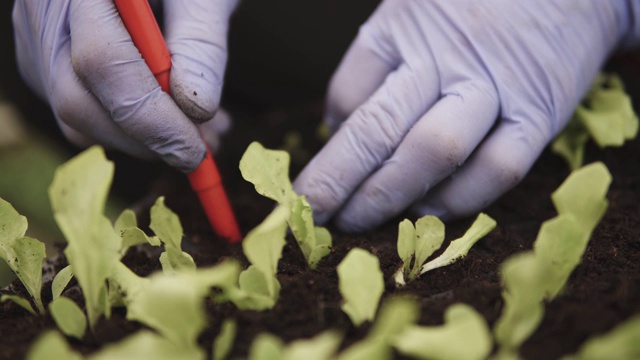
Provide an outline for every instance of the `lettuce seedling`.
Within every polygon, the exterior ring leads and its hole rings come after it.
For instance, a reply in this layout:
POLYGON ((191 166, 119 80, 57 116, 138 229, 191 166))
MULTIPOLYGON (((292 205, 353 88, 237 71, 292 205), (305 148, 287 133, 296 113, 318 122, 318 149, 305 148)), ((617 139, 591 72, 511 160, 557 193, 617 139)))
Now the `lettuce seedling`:
POLYGON ((286 345, 278 338, 270 334, 263 333, 258 335, 252 344, 249 355, 249 360, 296 360, 300 359, 311 360, 331 360, 338 348, 342 340, 342 335, 336 331, 330 330, 319 334, 310 339, 302 339, 293 341, 286 345))
POLYGON ((311 207, 304 196, 297 195, 294 191, 288 175, 290 159, 289 155, 284 151, 265 149, 260 143, 254 142, 249 145, 240 162, 240 168, 243 178, 252 183, 258 193, 275 201, 287 210, 287 222, 307 262, 311 268, 315 268, 320 260, 329 253, 333 241, 330 234, 324 227, 315 227, 311 207))
POLYGON ((87 322, 85 315, 78 305, 70 299, 63 296, 60 296, 54 300, 48 305, 50 313, 55 322, 58 327, 65 335, 74 337, 78 339, 83 339, 86 330, 87 322))
POLYGON ((64 336, 57 331, 53 330, 48 330, 37 338, 31 346, 26 357, 27 360, 47 360, 54 359, 77 360, 82 360, 83 356, 71 349, 64 336))
POLYGON ((633 109, 631 98, 626 93, 621 79, 615 75, 600 74, 595 80, 590 90, 576 110, 568 125, 553 142, 551 148, 554 152, 563 157, 573 171, 577 169, 583 164, 584 148, 587 141, 592 137, 600 148, 615 146, 622 146, 625 141, 635 138, 638 131, 638 119, 633 109))
MULTIPOLYGON (((0 198, 0 259, 4 260, 10 268, 20 280, 34 301, 37 310, 40 314, 44 314, 45 310, 41 298, 42 272, 42 266, 43 262, 46 257, 45 246, 43 243, 35 239, 25 236, 26 231, 28 226, 26 218, 18 213, 8 202, 0 198)), ((4 295, 1 301, 10 300, 15 302, 32 313, 35 313, 28 300, 22 300, 16 295, 10 296, 4 295)))
POLYGON ((392 343, 395 337, 410 325, 415 324, 419 316, 419 306, 413 299, 402 297, 392 297, 385 301, 381 307, 380 311, 376 318, 372 328, 366 338, 352 345, 339 354, 336 360, 387 360, 392 358, 392 343))
POLYGON ((428 271, 451 264, 465 256, 473 245, 492 230, 496 226, 496 222, 486 214, 480 213, 472 225, 462 237, 452 241, 445 251, 438 257, 426 263, 426 259, 442 246, 445 234, 444 224, 434 216, 428 216, 418 219, 415 226, 407 219, 400 223, 398 234, 398 253, 403 262, 403 266, 394 276, 397 285, 405 285, 405 279, 411 281, 428 271))
POLYGON ((146 330, 141 330, 117 343, 111 344, 106 346, 95 354, 87 358, 87 360, 132 360, 143 359, 166 360, 173 360, 177 359, 184 360, 205 360, 205 353, 200 347, 190 347, 186 348, 180 345, 174 343, 170 340, 156 333, 146 330))
POLYGON ((408 326, 394 338, 394 347, 402 354, 414 358, 440 360, 479 360, 486 359, 492 349, 492 343, 491 333, 484 318, 471 307, 464 304, 454 304, 445 310, 445 325, 428 327, 420 326, 408 326))
POLYGON ((247 235, 242 243, 244 254, 252 264, 239 275, 238 286, 226 288, 220 299, 232 301, 240 310, 263 310, 272 308, 278 300, 280 291, 280 284, 276 276, 278 262, 282 255, 282 250, 285 244, 287 208, 278 207, 260 224, 247 235))
POLYGON ((104 213, 106 201, 114 170, 113 163, 107 160, 102 148, 95 146, 83 152, 58 168, 54 176, 53 182, 49 188, 49 194, 55 218, 67 241, 65 255, 83 292, 90 326, 94 326, 101 315, 110 316, 110 309, 106 281, 119 258, 119 248, 120 240, 104 213))
POLYGON ((57 299, 62 293, 73 277, 73 272, 72 267, 68 265, 57 273, 52 282, 52 300, 57 299))
POLYGON ((398 234, 397 250, 399 255, 403 262, 403 267, 402 271, 403 277, 409 281, 413 280, 419 276, 421 268, 426 259, 441 247, 443 241, 445 236, 445 226, 436 216, 424 216, 416 221, 415 226, 407 219, 403 220, 399 225, 398 234))
POLYGON ((162 265, 163 271, 171 273, 176 271, 187 270, 193 271, 196 267, 192 257, 181 250, 181 243, 183 235, 183 229, 178 216, 164 204, 164 197, 159 197, 151 208, 150 218, 151 216, 150 227, 165 246, 165 250, 160 257, 160 261, 162 265))
POLYGON ((221 326, 220 332, 214 340, 212 350, 212 360, 222 360, 226 359, 232 348, 236 336, 237 330, 237 323, 232 319, 226 319, 221 326))
POLYGON ((605 196, 612 178, 603 163, 594 163, 574 171, 551 196, 559 215, 543 223, 534 244, 534 250, 513 256, 502 264, 501 274, 504 285, 504 304, 503 311, 494 328, 495 339, 499 345, 497 359, 509 359, 514 357, 522 343, 533 333, 543 318, 544 310, 544 300, 551 300, 559 294, 572 272, 579 263, 592 232, 604 214, 608 204, 605 196))
POLYGON ((355 326, 360 326, 364 321, 373 320, 377 310, 380 299, 384 290, 384 281, 378 258, 367 251, 359 248, 353 248, 346 256, 337 267, 337 271, 339 279, 339 290, 345 300, 341 308, 347 314, 355 326))
POLYGON ((156 273, 147 278, 142 279, 127 271, 126 266, 118 267, 120 272, 113 279, 125 293, 125 303, 127 307, 127 319, 138 321, 152 328, 176 345, 186 349, 197 347, 197 338, 206 324, 206 315, 204 307, 204 299, 210 295, 213 287, 224 289, 231 287, 236 283, 240 269, 238 262, 231 260, 227 260, 213 267, 207 268, 200 268, 191 272, 179 272, 170 274, 156 273))
POLYGON ((640 358, 640 316, 636 315, 605 334, 588 339, 580 348, 576 354, 564 357, 562 360, 600 360, 604 359, 633 360, 640 358))
MULTIPOLYGON (((121 242, 119 253, 120 253, 121 257, 125 255, 129 248, 138 245, 148 243, 153 246, 160 246, 162 241, 157 237, 149 237, 137 226, 137 218, 134 212, 129 209, 125 209, 116 220, 114 224, 115 231, 120 234, 121 242)), ((160 200, 158 199, 156 203, 160 200)))

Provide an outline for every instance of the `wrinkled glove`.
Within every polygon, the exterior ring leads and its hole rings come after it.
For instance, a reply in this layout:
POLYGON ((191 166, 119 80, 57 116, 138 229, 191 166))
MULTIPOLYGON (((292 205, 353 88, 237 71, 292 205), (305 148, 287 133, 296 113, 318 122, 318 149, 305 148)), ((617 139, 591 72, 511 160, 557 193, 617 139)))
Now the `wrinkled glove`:
POLYGON ((385 0, 363 26, 333 77, 329 87, 325 120, 336 133, 296 179, 294 186, 297 191, 307 195, 319 224, 333 217, 342 230, 354 232, 371 229, 410 207, 418 215, 431 214, 447 219, 470 215, 482 209, 521 181, 543 149, 564 126, 606 59, 617 47, 635 45, 638 24, 634 21, 639 1, 602 0, 385 0))
MULTIPOLYGON (((73 1, 67 0, 15 0, 13 18, 17 57, 20 72, 28 85, 50 104, 61 129, 72 142, 84 146, 97 143, 143 158, 159 157, 185 173, 194 170, 204 157, 205 147, 195 123, 210 120, 218 109, 226 58, 228 20, 238 0, 164 0, 164 34, 172 59, 171 80, 172 97, 163 92, 133 43, 119 16, 112 0, 73 1)), ((214 133, 224 127, 225 117, 202 127, 204 137, 214 143, 217 139, 214 133)))

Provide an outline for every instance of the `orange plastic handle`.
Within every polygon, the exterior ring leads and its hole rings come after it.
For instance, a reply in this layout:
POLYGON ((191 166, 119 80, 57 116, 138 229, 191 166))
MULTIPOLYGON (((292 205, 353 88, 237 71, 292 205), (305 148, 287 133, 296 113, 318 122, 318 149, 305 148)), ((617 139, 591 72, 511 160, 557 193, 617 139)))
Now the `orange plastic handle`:
MULTIPOLYGON (((153 74, 164 91, 170 94, 170 79, 171 57, 159 27, 147 0, 114 0, 120 16, 132 39, 153 74)), ((206 156, 197 169, 188 175, 192 189, 197 193, 210 224, 216 233, 230 242, 240 241, 242 237, 234 214, 222 184, 220 174, 208 148, 206 156)))

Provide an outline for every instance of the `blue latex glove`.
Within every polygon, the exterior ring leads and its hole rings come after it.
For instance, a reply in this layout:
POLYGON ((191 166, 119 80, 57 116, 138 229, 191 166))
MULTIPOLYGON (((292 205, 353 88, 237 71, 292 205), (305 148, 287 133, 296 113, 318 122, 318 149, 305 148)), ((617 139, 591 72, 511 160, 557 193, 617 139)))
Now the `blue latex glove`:
MULTIPOLYGON (((165 38, 172 57, 171 82, 172 97, 163 92, 138 52, 120 18, 112 0, 71 1, 67 0, 16 0, 13 13, 17 58, 20 72, 28 85, 50 104, 63 132, 72 142, 84 146, 95 143, 118 149, 138 157, 149 158, 158 155, 169 164, 185 172, 193 171, 204 157, 205 148, 195 123, 210 120, 218 109, 226 58, 228 20, 238 0, 163 0, 165 19, 165 38)), ((215 144, 216 134, 224 124, 224 116, 202 126, 203 136, 215 144)))
POLYGON ((411 207, 417 215, 432 214, 445 219, 470 215, 479 211, 520 182, 549 141, 562 129, 608 56, 618 47, 635 44, 638 24, 634 21, 639 1, 613 0, 388 0, 382 3, 361 29, 330 83, 325 121, 337 132, 297 178, 294 185, 297 191, 307 195, 319 224, 333 217, 337 225, 345 231, 366 231, 411 207))

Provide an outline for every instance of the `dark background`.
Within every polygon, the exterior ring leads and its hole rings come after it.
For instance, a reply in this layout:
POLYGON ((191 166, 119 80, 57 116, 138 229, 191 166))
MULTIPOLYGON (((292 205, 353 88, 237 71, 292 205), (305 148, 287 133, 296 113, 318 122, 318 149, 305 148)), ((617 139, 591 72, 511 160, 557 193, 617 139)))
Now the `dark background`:
MULTIPOLYGON (((242 115, 234 118, 236 122, 247 121, 263 121, 265 113, 288 108, 303 107, 313 103, 321 104, 330 77, 361 25, 376 7, 378 0, 243 0, 232 18, 229 37, 229 57, 222 103, 223 107, 242 115)), ((0 42, 2 49, 0 56, 0 92, 18 107, 32 129, 56 141, 72 154, 80 150, 67 143, 58 128, 48 105, 39 99, 23 82, 16 68, 11 13, 14 1, 0 1, 0 42)), ((161 164, 142 162, 117 153, 108 153, 116 163, 116 173, 114 181, 114 190, 127 198, 136 198, 145 193, 149 182, 161 172, 172 171, 161 164)))

